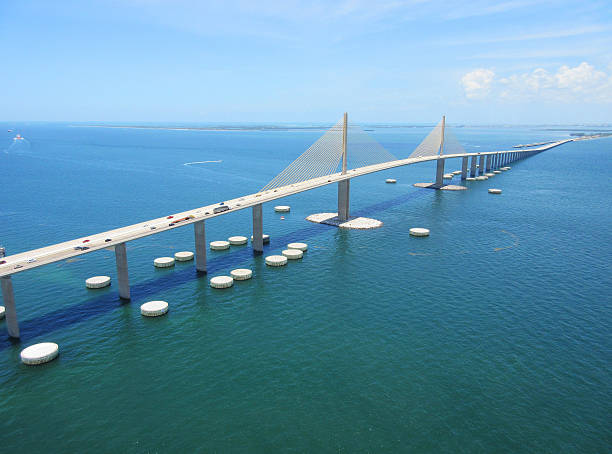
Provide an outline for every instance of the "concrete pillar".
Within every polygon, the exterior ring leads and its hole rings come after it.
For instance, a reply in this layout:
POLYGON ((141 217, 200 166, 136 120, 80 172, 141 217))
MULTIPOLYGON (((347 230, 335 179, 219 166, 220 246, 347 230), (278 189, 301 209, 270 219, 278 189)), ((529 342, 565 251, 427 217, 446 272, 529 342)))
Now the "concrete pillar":
POLYGON ((486 172, 490 172, 491 171, 491 167, 492 155, 487 155, 486 158, 486 172))
POLYGON ((475 155, 473 155, 471 160, 470 177, 474 178, 476 176, 476 172, 477 156, 475 155))
POLYGON ((467 156, 462 158, 462 163, 461 180, 465 180, 467 177, 468 158, 467 156))
POLYGON ((484 155, 480 155, 479 164, 479 175, 483 175, 484 173, 484 165, 485 157, 484 155))
POLYGON ((349 216, 349 209, 350 187, 350 179, 346 179, 338 182, 338 216, 339 220, 343 221, 348 220, 349 216))
POLYGON ((438 188, 442 187, 444 185, 443 178, 444 173, 445 159, 439 158, 438 157, 437 163, 436 176, 435 187, 438 188))
POLYGON ((262 204, 257 204, 252 207, 253 227, 253 236, 252 245, 254 253, 263 253, 263 223, 262 204))
POLYGON ((500 155, 499 154, 495 154, 497 155, 494 155, 493 168, 495 170, 497 170, 499 166, 499 159, 500 155))
POLYGON ((19 338, 20 336, 19 328, 16 311, 13 288, 11 278, 11 276, 7 276, 0 278, 3 300, 5 308, 5 315, 7 326, 8 335, 13 338, 19 338))
POLYGON ((119 298, 126 300, 130 300, 130 292, 126 246, 125 242, 115 245, 116 264, 117 272, 117 276, 119 291, 119 298))
POLYGON ((206 253, 207 249, 205 231, 205 222, 206 221, 202 220, 194 223, 195 248, 196 264, 196 270, 199 272, 206 273, 207 260, 206 253))

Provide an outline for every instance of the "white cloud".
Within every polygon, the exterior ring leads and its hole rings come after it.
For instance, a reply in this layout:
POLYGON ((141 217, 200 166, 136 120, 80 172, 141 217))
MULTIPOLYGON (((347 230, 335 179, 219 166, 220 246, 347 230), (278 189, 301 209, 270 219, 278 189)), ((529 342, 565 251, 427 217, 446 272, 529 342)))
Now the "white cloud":
POLYGON ((612 103, 612 71, 608 73, 597 69, 586 61, 574 67, 563 65, 555 73, 542 68, 536 68, 530 72, 511 74, 497 79, 491 70, 483 69, 478 69, 465 74, 461 80, 466 98, 471 99, 498 99, 508 101, 546 101, 567 102, 612 103))
POLYGON ((484 98, 489 94, 493 80, 495 76, 494 72, 488 69, 476 69, 466 74, 462 77, 461 81, 466 97, 470 99, 480 99, 484 98))

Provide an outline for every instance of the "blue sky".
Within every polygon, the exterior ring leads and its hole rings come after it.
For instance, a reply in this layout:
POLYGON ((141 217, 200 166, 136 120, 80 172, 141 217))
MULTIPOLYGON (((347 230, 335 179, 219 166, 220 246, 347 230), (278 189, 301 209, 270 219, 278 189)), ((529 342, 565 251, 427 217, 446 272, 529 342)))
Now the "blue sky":
POLYGON ((0 4, 0 43, 4 53, 0 73, 0 120, 203 122, 336 121, 346 110, 356 122, 434 122, 444 113, 452 123, 585 123, 612 122, 612 0, 444 0, 264 1, 126 0, 52 1, 2 0, 0 4))

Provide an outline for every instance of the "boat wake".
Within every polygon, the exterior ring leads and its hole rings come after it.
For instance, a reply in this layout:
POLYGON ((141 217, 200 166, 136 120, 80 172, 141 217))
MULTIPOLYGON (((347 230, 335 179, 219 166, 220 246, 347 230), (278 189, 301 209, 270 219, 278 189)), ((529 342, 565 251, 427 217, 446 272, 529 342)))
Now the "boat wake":
POLYGON ((209 160, 207 161, 201 161, 189 162, 182 164, 185 166, 196 165, 200 164, 213 163, 220 163, 223 161, 221 160, 209 160))

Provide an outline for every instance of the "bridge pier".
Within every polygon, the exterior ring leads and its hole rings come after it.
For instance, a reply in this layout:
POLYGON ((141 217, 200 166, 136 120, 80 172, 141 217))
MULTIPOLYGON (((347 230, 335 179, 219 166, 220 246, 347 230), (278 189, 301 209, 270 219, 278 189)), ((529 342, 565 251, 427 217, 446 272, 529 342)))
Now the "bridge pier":
POLYGON ((475 155, 473 155, 471 159, 470 177, 473 178, 476 176, 476 170, 477 156, 475 155))
POLYGON ((499 154, 495 154, 493 158, 493 169, 496 170, 498 169, 499 165, 499 154))
POLYGON ((263 223, 262 204, 257 204, 252 207, 253 233, 252 246, 255 254, 259 254, 263 253, 263 223))
POLYGON ((463 157, 462 161, 461 180, 465 180, 467 177, 468 159, 467 155, 466 157, 463 157))
POLYGON ((16 338, 20 337, 19 327, 17 317, 11 276, 7 276, 0 278, 3 300, 5 307, 5 316, 7 324, 7 329, 9 337, 16 338))
POLYGON ((346 179, 338 182, 338 217, 340 221, 344 221, 348 220, 349 216, 349 210, 350 188, 350 179, 346 179))
POLYGON ((437 160, 436 179, 434 187, 436 188, 440 188, 444 185, 443 180, 444 171, 445 163, 445 159, 441 158, 438 158, 437 160))
POLYGON ((479 164, 479 175, 483 175, 484 173, 484 165, 485 157, 484 155, 480 155, 479 164))
POLYGON ((126 246, 124 242, 119 244, 115 245, 115 252, 116 260, 117 276, 119 291, 119 297, 124 300, 130 300, 130 292, 127 257, 126 246))
POLYGON ((202 220, 194 223, 195 248, 196 264, 196 269, 198 272, 207 273, 207 258, 206 253, 207 249, 205 233, 205 222, 206 221, 202 220))
POLYGON ((492 155, 487 155, 486 158, 486 173, 491 172, 491 169, 492 155))

